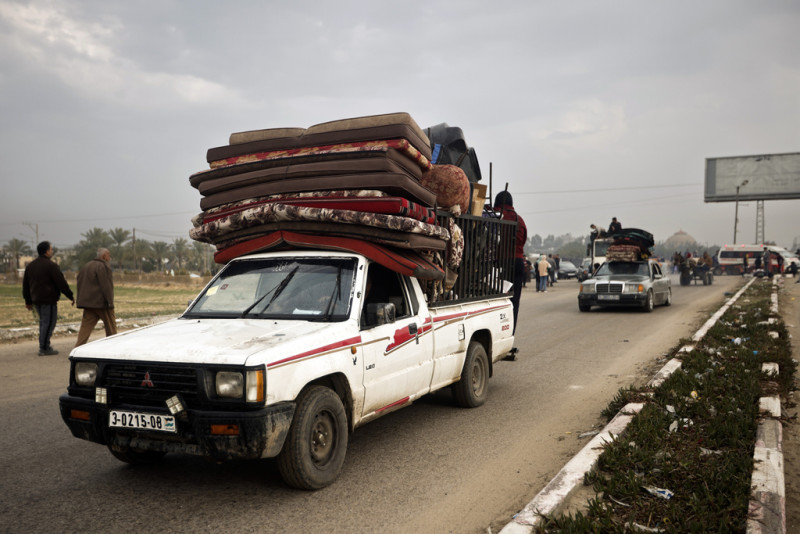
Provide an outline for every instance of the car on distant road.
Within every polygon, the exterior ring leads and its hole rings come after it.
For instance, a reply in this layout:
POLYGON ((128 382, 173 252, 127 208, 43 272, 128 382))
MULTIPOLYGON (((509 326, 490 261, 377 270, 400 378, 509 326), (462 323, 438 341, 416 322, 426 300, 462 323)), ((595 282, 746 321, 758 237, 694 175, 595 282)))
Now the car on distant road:
POLYGON ((592 278, 582 281, 577 301, 581 312, 589 312, 592 306, 613 307, 639 307, 646 312, 651 312, 656 304, 670 306, 672 298, 670 278, 662 272, 660 265, 655 260, 644 260, 640 261, 613 261, 604 263, 592 278))
POLYGON ((559 264, 558 277, 559 280, 565 279, 576 278, 578 273, 578 269, 575 264, 570 261, 566 260, 561 260, 559 264))

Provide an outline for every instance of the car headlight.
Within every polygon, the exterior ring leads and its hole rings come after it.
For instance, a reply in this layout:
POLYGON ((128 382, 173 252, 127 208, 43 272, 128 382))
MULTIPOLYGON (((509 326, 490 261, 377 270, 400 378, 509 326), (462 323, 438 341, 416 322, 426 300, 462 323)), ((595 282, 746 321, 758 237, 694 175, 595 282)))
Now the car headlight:
POLYGON ((221 397, 230 398, 242 398, 244 391, 244 378, 241 372, 220 371, 216 373, 215 387, 217 395, 221 397))
POLYGON ((580 288, 580 292, 583 293, 596 293, 596 291, 595 284, 591 283, 593 284, 581 284, 580 288))
POLYGON ((642 284, 634 284, 628 283, 630 284, 625 284, 624 291, 624 293, 643 293, 644 291, 644 285, 642 284))
POLYGON ((89 362, 76 362, 74 370, 75 381, 78 386, 94 386, 97 374, 97 363, 89 362))

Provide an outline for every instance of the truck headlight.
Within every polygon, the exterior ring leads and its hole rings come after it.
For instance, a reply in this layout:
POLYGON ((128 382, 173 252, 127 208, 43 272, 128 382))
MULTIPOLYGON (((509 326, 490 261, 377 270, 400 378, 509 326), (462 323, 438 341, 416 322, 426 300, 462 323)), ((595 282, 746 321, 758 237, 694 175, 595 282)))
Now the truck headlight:
POLYGON ((581 284, 580 288, 580 292, 583 293, 596 293, 596 289, 594 283, 590 284, 581 284))
POLYGON ((216 392, 218 396, 228 398, 242 398, 244 391, 244 378, 241 372, 220 371, 216 373, 215 387, 216 385, 216 392))
POLYGON ((76 362, 74 370, 75 381, 78 386, 94 386, 97 374, 97 364, 92 362, 76 362))
POLYGON ((624 293, 643 293, 644 291, 644 286, 641 284, 625 284, 624 291, 624 293))

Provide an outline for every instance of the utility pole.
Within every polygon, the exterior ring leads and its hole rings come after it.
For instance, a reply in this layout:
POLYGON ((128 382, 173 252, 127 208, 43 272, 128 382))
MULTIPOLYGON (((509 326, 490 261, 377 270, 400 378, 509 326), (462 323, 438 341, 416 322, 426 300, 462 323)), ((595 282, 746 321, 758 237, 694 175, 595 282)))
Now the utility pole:
POLYGON ((39 238, 39 227, 38 223, 27 222, 23 222, 23 224, 27 226, 32 230, 35 232, 35 241, 33 245, 34 250, 40 241, 39 238))

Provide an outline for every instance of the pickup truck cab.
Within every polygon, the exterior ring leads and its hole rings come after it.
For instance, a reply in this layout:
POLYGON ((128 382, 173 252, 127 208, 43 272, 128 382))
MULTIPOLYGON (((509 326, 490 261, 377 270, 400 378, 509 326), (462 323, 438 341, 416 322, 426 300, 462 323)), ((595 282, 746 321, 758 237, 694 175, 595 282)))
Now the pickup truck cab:
POLYGON ((670 306, 671 302, 671 280, 662 271, 659 263, 653 260, 643 260, 641 261, 610 261, 601 265, 594 277, 581 282, 578 303, 580 311, 589 312, 592 306, 613 307, 638 307, 650 313, 656 305, 670 306))
POLYGON ((276 457, 281 476, 290 486, 313 490, 332 484, 343 466, 349 433, 362 424, 400 408, 433 391, 451 386, 456 404, 466 407, 478 407, 486 400, 494 363, 511 353, 513 342, 513 311, 507 294, 428 305, 419 280, 390 270, 356 253, 315 250, 297 250, 244 256, 229 262, 177 319, 91 342, 72 351, 68 391, 60 397, 61 416, 75 437, 106 445, 115 457, 129 463, 153 462, 167 453, 186 453, 218 460, 276 457))

